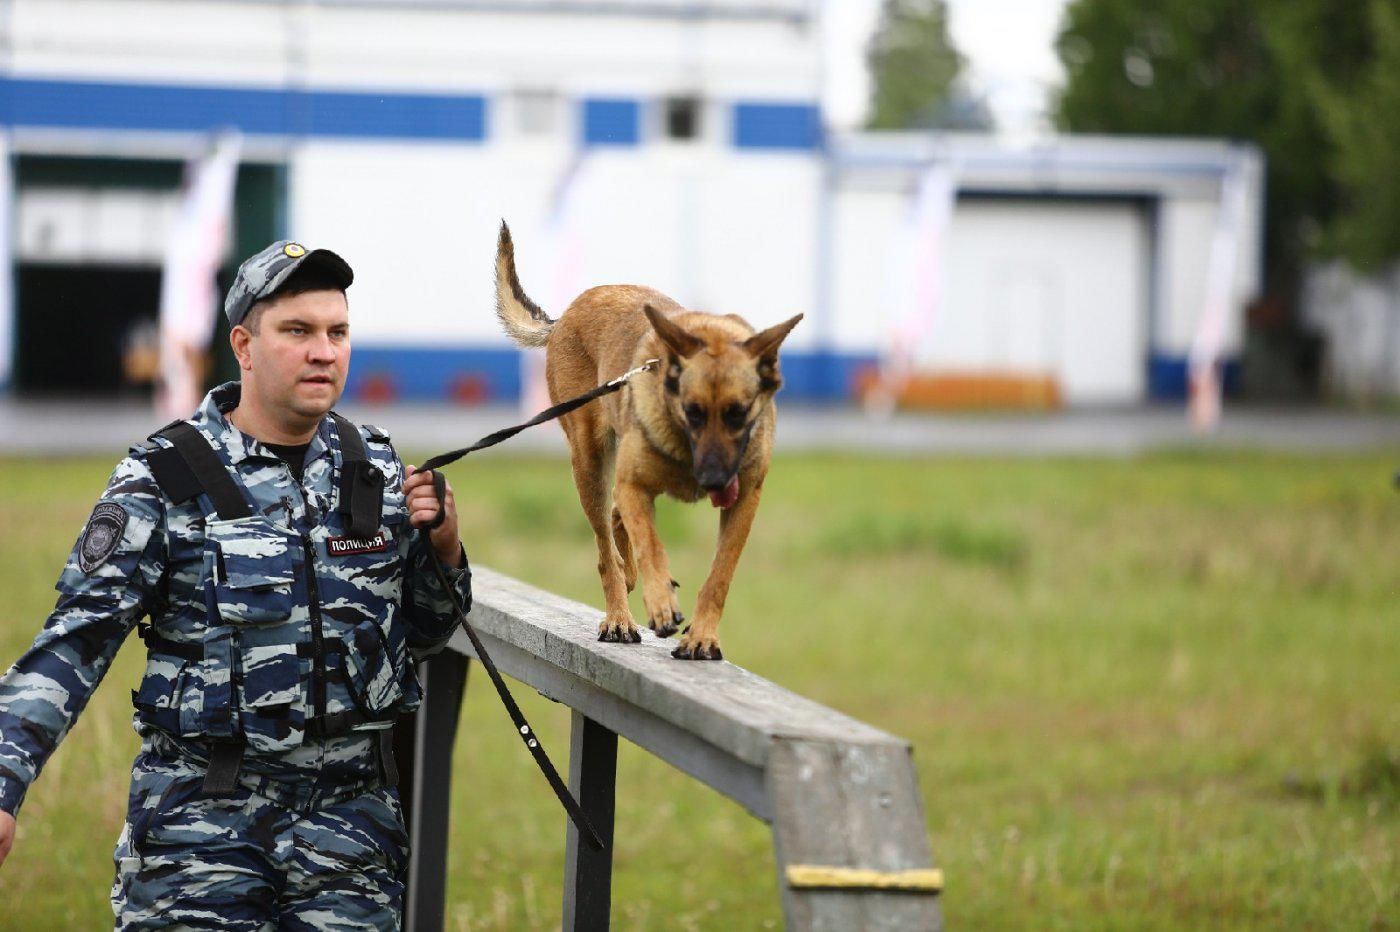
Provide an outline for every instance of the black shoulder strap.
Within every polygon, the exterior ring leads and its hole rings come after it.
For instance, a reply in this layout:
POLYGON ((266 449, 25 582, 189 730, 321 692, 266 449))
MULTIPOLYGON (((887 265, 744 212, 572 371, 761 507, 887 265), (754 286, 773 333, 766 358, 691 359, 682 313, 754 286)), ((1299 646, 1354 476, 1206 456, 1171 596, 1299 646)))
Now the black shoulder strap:
POLYGON ((145 455, 145 460, 158 484, 172 503, 178 504, 194 498, 203 490, 203 486, 193 472, 178 449, 171 447, 161 447, 145 455))
POLYGON ((336 428, 341 450, 343 463, 349 464, 354 462, 367 461, 367 452, 358 427, 352 421, 333 411, 330 414, 336 428))
POLYGON ((333 411, 331 415, 338 434, 342 459, 337 510, 345 518, 349 535, 353 537, 366 538, 372 537, 380 529, 384 476, 368 459, 365 446, 357 425, 333 411))
POLYGON ((252 509, 242 491, 203 434, 186 422, 177 421, 152 436, 163 436, 174 445, 174 449, 163 449, 149 454, 147 460, 158 483, 173 502, 182 502, 202 492, 208 494, 219 519, 226 520, 250 516, 252 509))

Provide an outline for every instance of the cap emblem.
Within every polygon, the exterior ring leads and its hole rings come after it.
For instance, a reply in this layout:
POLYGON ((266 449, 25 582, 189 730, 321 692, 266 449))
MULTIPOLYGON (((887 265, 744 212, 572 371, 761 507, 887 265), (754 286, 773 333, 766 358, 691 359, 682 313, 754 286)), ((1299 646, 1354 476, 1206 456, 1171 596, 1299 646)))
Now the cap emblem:
POLYGON ((297 243, 289 243, 283 249, 284 254, 292 258, 299 258, 305 255, 306 251, 304 247, 297 243))

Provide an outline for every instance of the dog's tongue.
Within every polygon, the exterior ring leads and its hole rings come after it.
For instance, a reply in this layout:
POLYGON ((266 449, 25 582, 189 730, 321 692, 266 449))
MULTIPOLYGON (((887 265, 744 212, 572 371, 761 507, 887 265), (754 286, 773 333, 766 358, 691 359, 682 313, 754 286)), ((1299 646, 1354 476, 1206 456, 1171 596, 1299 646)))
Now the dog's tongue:
POLYGON ((713 506, 724 509, 733 506, 739 497, 739 479, 736 474, 722 491, 710 491, 709 495, 713 506))

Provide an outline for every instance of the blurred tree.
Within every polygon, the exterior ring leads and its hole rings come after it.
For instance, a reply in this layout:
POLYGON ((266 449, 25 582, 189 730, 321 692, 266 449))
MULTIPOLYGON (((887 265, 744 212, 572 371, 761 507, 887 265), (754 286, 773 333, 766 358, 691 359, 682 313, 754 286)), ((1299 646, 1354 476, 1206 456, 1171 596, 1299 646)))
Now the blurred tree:
POLYGON ((1265 254, 1267 293, 1261 307, 1274 308, 1275 325, 1291 322, 1301 270, 1309 254, 1336 249, 1357 264, 1374 265, 1379 240, 1362 230, 1390 219, 1388 255, 1400 255, 1394 227, 1400 147, 1399 44, 1383 61, 1372 25, 1382 14, 1365 15, 1367 2, 1397 25, 1400 0, 1362 0, 1352 3, 1317 0, 1073 0, 1066 11, 1056 46, 1068 78, 1054 106, 1057 125, 1070 131, 1227 137, 1256 143, 1267 157, 1265 254), (1392 199, 1378 203, 1374 186, 1392 185, 1392 199), (1394 102, 1387 113, 1378 98, 1394 102))
POLYGON ((1373 50, 1360 66, 1354 82, 1339 87, 1324 74, 1313 75, 1313 90, 1334 154, 1330 164, 1337 189, 1336 209, 1324 232, 1324 246, 1368 272, 1400 257, 1400 3, 1395 0, 1372 0, 1369 9, 1373 50))
POLYGON ((1199 0, 1185 5, 1156 0, 1076 0, 1068 8, 1056 46, 1068 78, 1056 104, 1056 122, 1071 131, 1229 137, 1258 143, 1268 159, 1267 249, 1272 286, 1291 290, 1305 246, 1334 210, 1337 194, 1328 172, 1329 143, 1316 102, 1319 87, 1337 90, 1354 82, 1356 64, 1370 53, 1364 18, 1337 12, 1331 0, 1199 0))
MULTIPOLYGON (((903 129, 933 126, 955 117, 963 129, 969 116, 977 117, 975 102, 963 96, 963 105, 949 107, 955 81, 964 61, 952 44, 948 33, 946 8, 943 0, 884 0, 878 26, 867 47, 867 59, 873 83, 872 103, 868 126, 872 129, 903 129)), ((978 121, 991 122, 983 106, 978 121)))
POLYGON ((930 108, 928 112, 915 121, 914 126, 918 128, 968 132, 990 132, 996 127, 992 112, 985 96, 974 94, 960 81, 955 81, 942 101, 930 108))

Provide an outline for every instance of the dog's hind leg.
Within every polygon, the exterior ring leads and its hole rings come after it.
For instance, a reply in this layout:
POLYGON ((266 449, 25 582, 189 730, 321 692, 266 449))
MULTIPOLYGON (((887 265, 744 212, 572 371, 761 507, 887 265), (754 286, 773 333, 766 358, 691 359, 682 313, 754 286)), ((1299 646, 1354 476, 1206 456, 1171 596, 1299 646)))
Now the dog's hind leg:
POLYGON ((614 542, 621 560, 626 586, 629 593, 634 590, 637 578, 637 565, 628 534, 618 507, 614 503, 611 516, 611 523, 614 542))
POLYGON ((598 554, 598 569, 602 583, 606 606, 606 615, 599 627, 599 640, 629 643, 640 643, 640 633, 632 618, 627 602, 628 587, 622 558, 615 543, 609 515, 608 488, 615 453, 610 438, 600 435, 596 422, 571 414, 562 419, 569 441, 573 474, 582 507, 595 535, 598 554))

